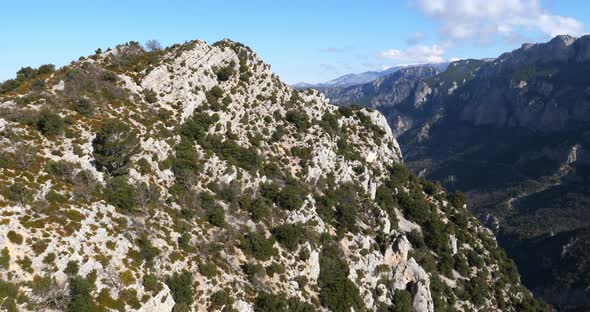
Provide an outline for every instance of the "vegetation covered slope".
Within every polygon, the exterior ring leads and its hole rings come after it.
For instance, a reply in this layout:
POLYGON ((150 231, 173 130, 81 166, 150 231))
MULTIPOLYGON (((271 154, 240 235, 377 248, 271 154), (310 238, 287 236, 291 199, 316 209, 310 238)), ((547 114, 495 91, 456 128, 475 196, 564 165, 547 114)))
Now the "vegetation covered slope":
POLYGON ((516 269, 486 229, 466 211, 461 194, 448 194, 439 186, 413 176, 402 166, 399 148, 381 114, 365 109, 336 108, 315 91, 300 93, 283 84, 249 48, 225 39, 210 46, 200 40, 148 52, 135 42, 93 55, 56 71, 52 66, 24 69, 0 87, 0 306, 5 310, 124 311, 206 311, 410 311, 470 311, 475 310, 520 311, 544 309, 520 283, 516 269))
POLYGON ((377 107, 387 118, 401 145, 406 163, 413 171, 427 178, 441 181, 446 188, 466 191, 470 209, 498 234, 499 241, 516 261, 522 273, 525 285, 551 303, 558 305, 560 309, 586 311, 590 309, 590 280, 585 278, 590 272, 585 264, 590 251, 569 254, 570 245, 584 241, 590 225, 589 203, 590 143, 590 83, 587 73, 590 68, 590 36, 575 38, 568 36, 559 36, 545 43, 524 45, 495 59, 481 60, 464 60, 451 63, 448 69, 435 76, 414 81, 412 90, 389 102, 377 107), (540 261, 540 249, 547 252, 540 261), (563 265, 576 262, 580 265, 563 265))

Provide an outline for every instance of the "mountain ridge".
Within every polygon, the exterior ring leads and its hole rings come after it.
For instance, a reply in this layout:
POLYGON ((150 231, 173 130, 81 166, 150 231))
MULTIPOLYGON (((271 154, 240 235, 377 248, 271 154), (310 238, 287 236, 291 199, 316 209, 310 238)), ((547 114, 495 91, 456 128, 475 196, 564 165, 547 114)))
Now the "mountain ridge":
POLYGON ((194 310, 257 311, 371 311, 396 310, 437 311, 482 308, 509 311, 548 309, 522 286, 513 263, 497 245, 490 232, 466 211, 462 196, 411 174, 402 164, 402 153, 383 115, 373 110, 334 107, 317 91, 298 92, 280 81, 249 47, 226 39, 210 45, 199 40, 147 52, 135 41, 90 56, 57 70, 51 66, 21 69, 15 79, 0 85, 0 169, 2 213, 0 217, 0 290, 1 307, 8 310, 107 311, 189 311, 194 310))

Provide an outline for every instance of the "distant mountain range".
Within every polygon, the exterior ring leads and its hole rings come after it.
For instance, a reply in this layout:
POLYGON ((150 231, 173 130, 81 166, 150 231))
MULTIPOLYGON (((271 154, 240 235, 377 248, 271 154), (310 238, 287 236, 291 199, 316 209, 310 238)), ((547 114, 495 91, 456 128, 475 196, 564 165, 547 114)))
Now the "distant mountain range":
POLYGON ((562 311, 590 311, 590 247, 588 242, 590 237, 590 74, 590 37, 559 36, 546 43, 524 45, 495 59, 476 60, 472 59, 453 62, 444 70, 420 66, 396 71, 366 83, 352 86, 320 88, 332 102, 341 105, 358 104, 377 109, 384 114, 400 143, 406 164, 421 176, 441 181, 446 187, 466 191, 470 208, 496 233, 500 242, 516 261, 526 286, 562 311))
MULTIPOLYGON (((395 66, 386 69, 382 71, 369 71, 361 73, 355 74, 353 73, 341 76, 332 80, 323 83, 319 83, 315 84, 302 82, 294 84, 293 87, 297 89, 317 88, 338 87, 347 87, 371 82, 377 79, 388 75, 396 72, 406 67, 411 67, 409 66, 395 66)), ((448 63, 437 63, 433 64, 428 64, 429 66, 434 67, 440 70, 444 70, 448 65, 448 63)))

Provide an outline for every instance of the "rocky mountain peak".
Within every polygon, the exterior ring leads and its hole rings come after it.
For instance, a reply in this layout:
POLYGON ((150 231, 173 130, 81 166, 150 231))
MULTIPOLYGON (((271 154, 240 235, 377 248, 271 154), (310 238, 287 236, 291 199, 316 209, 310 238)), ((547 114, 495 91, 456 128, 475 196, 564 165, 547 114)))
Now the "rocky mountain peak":
POLYGON ((370 311, 393 309, 423 311, 483 308, 513 310, 522 305, 538 306, 521 283, 514 267, 498 247, 490 232, 466 211, 462 194, 448 193, 438 185, 413 176, 402 164, 401 151, 382 114, 370 109, 337 108, 316 90, 297 91, 281 82, 250 48, 228 39, 209 45, 199 40, 147 52, 134 41, 106 52, 101 51, 57 70, 51 66, 22 69, 15 78, 0 85, 0 265, 0 288, 0 307, 10 310, 65 310, 194 311, 213 310, 240 311, 370 311))

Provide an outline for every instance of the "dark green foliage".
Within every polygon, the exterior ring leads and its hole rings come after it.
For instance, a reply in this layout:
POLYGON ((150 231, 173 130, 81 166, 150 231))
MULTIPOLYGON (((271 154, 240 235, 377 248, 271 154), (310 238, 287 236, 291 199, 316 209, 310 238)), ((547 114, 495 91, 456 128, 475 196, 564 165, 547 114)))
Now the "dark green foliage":
POLYGON ((144 89, 142 93, 143 93, 144 99, 147 102, 151 104, 156 103, 158 100, 157 93, 151 89, 144 89))
POLYGON ((240 246, 244 253, 248 254, 259 260, 268 260, 273 256, 277 254, 277 250, 273 246, 276 240, 271 236, 268 240, 262 232, 253 232, 245 235, 241 241, 240 246))
POLYGON ((453 256, 454 262, 454 269, 458 272, 463 276, 465 277, 469 276, 470 270, 470 268, 465 257, 458 253, 453 256))
POLYGON ((275 276, 273 275, 276 274, 281 274, 285 273, 286 269, 285 266, 277 262, 274 262, 267 266, 265 270, 267 275, 271 277, 275 276))
POLYGON ((131 129, 126 123, 113 119, 108 119, 101 127, 97 133, 96 137, 93 141, 93 153, 96 163, 97 169, 107 172, 112 175, 122 175, 126 173, 130 162, 130 158, 139 151, 139 140, 136 131, 131 129))
POLYGON ((216 292, 211 295, 211 299, 212 307, 217 309, 215 310, 219 310, 223 307, 229 307, 233 305, 234 301, 234 300, 230 295, 228 291, 222 289, 216 292))
POLYGON ((0 267, 5 268, 3 269, 8 269, 10 264, 10 255, 9 251, 7 247, 4 247, 0 252, 0 267))
POLYGON ((319 125, 325 131, 330 134, 334 134, 339 132, 340 128, 337 115, 327 111, 323 115, 319 125))
POLYGON ((243 147, 236 142, 228 138, 224 140, 222 136, 218 135, 207 135, 206 142, 202 145, 206 149, 210 149, 222 159, 226 160, 230 164, 240 167, 248 171, 252 172, 260 166, 260 161, 257 150, 253 147, 247 148, 243 147))
POLYGON ((167 278, 166 283, 168 287, 169 287, 175 302, 175 307, 185 305, 190 306, 193 302, 192 274, 188 271, 185 270, 180 273, 177 272, 167 278))
POLYGON ((443 232, 444 230, 445 224, 441 221, 439 217, 435 216, 426 220, 423 230, 424 240, 426 244, 430 249, 436 253, 440 253, 447 248, 449 243, 447 239, 447 235, 443 232))
POLYGON ((72 312, 92 312, 97 311, 97 307, 95 303, 91 294, 95 287, 94 282, 88 279, 77 276, 70 279, 69 287, 69 291, 70 301, 67 308, 67 311, 72 312))
POLYGON ((349 268, 346 263, 341 259, 340 252, 336 245, 329 245, 324 247, 320 256, 320 274, 318 280, 318 285, 320 288, 320 299, 323 306, 332 311, 337 312, 349 312, 353 307, 355 311, 363 311, 364 307, 364 302, 360 296, 359 291, 352 281, 348 279, 349 268))
POLYGON ((79 265, 77 261, 73 260, 68 262, 66 267, 63 272, 67 275, 70 276, 76 276, 78 273, 79 269, 79 265))
POLYGON ((75 163, 69 162, 64 160, 54 161, 49 160, 47 163, 45 169, 46 172, 54 176, 60 180, 67 183, 74 183, 74 173, 77 167, 75 163))
POLYGON ((19 245, 23 243, 23 236, 19 234, 12 230, 10 230, 9 232, 8 230, 7 236, 8 240, 15 244, 17 244, 19 245))
POLYGON ((477 306, 484 304, 488 295, 489 295, 489 290, 488 283, 485 276, 483 272, 481 272, 476 276, 464 282, 464 286, 465 290, 464 296, 466 300, 469 300, 477 306))
POLYGON ((281 245, 294 252, 300 244, 306 241, 308 235, 306 227, 300 223, 294 224, 284 224, 276 227, 271 231, 274 236, 281 245))
POLYGON ((233 66, 229 65, 227 66, 222 68, 218 70, 216 74, 217 78, 220 82, 226 81, 230 79, 233 74, 234 76, 235 71, 233 66))
POLYGON ((55 66, 51 64, 41 65, 38 69, 34 69, 30 67, 25 67, 20 69, 16 74, 16 78, 7 80, 0 84, 0 94, 7 93, 15 90, 21 85, 28 80, 49 74, 55 71, 55 66))
POLYGON ((192 235, 188 232, 184 232, 178 239, 178 246, 182 249, 186 251, 190 251, 192 248, 191 243, 192 235))
POLYGON ((151 294, 156 294, 160 292, 162 290, 163 286, 159 279, 156 275, 149 273, 151 274, 145 274, 143 278, 142 284, 145 290, 151 292, 153 293, 151 294))
POLYGON ((212 208, 208 209, 207 214, 207 219, 211 224, 215 226, 222 227, 225 223, 225 212, 222 206, 215 204, 212 208))
POLYGON ((450 193, 448 196, 447 200, 448 200, 450 205, 458 209, 462 209, 465 204, 465 197, 463 193, 459 191, 455 191, 457 192, 450 193))
POLYGON ((279 295, 267 293, 260 293, 256 299, 254 306, 254 311, 257 312, 311 312, 316 311, 312 305, 305 302, 302 302, 295 298, 286 298, 285 295, 279 295))
POLYGON ((8 189, 8 199, 9 199, 21 205, 25 205, 32 201, 34 195, 32 191, 22 183, 16 180, 8 189))
POLYGON ((154 258, 159 255, 160 251, 157 247, 153 246, 151 241, 149 238, 146 234, 142 234, 137 238, 136 243, 144 260, 145 260, 147 265, 151 265, 153 261, 154 258))
POLYGON ((290 178, 285 185, 276 195, 273 199, 279 208, 284 209, 291 211, 300 209, 304 202, 306 194, 306 190, 299 182, 294 179, 290 178))
POLYGON ((200 162, 194 144, 185 137, 184 136, 180 143, 175 146, 175 156, 172 162, 172 167, 171 169, 175 176, 176 183, 185 190, 188 185, 200 168, 200 162))
POLYGON ((456 311, 453 307, 456 300, 453 290, 449 287, 440 279, 438 275, 432 275, 430 287, 433 301, 435 309, 435 311, 446 312, 452 312, 456 311))
POLYGON ((87 116, 92 116, 94 113, 96 109, 96 104, 91 100, 86 98, 82 98, 78 100, 77 100, 75 104, 75 110, 82 115, 87 116))
POLYGON ((347 106, 342 106, 338 108, 338 112, 342 115, 347 118, 352 116, 353 114, 353 109, 351 107, 347 106))
POLYGON ((246 263, 241 266, 241 268, 245 275, 247 275, 250 282, 255 282, 265 274, 265 270, 263 266, 260 264, 256 263, 246 263))
POLYGON ((397 205, 396 201, 393 196, 392 190, 385 185, 381 185, 376 189, 375 201, 388 215, 390 223, 391 223, 392 227, 396 227, 398 223, 397 215, 396 214, 395 209, 397 205))
POLYGON ((406 184, 410 179, 413 175, 409 169, 405 166, 402 164, 398 164, 396 163, 391 165, 389 169, 390 175, 390 188, 393 188, 401 186, 406 184))
POLYGON ((310 124, 309 122, 309 118, 305 112, 304 111, 296 110, 291 110, 286 112, 286 120, 291 123, 295 125, 298 131, 305 131, 309 128, 310 124))
POLYGON ((17 308, 16 303, 19 291, 18 286, 7 281, 0 279, 0 310, 10 312, 15 312, 19 311, 17 308))
POLYGON ((259 222, 265 219, 270 216, 272 208, 271 209, 271 204, 268 199, 262 197, 258 197, 254 199, 247 197, 243 197, 239 199, 239 206, 250 214, 251 219, 255 222, 259 222))
POLYGON ((410 190, 410 194, 404 192, 400 192, 397 196, 398 201, 400 205, 404 212, 404 216, 410 220, 415 222, 419 224, 423 224, 428 220, 430 216, 431 210, 430 204, 426 201, 422 193, 418 190, 414 191, 410 190))
POLYGON ((414 229, 411 232, 407 233, 407 237, 409 241, 414 249, 419 249, 425 246, 425 242, 423 236, 418 230, 414 229))
POLYGON ((207 262, 199 264, 199 272, 204 276, 211 278, 218 274, 217 267, 217 265, 215 263, 211 262, 207 262))
POLYGON ((412 310, 412 296, 410 292, 406 290, 404 290, 396 289, 394 293, 393 300, 393 306, 394 304, 393 311, 396 312, 408 312, 412 310))
POLYGON ((218 100, 223 97, 224 92, 223 89, 216 85, 209 90, 208 95, 211 96, 217 100, 218 100))
POLYGON ((439 272, 446 276, 446 277, 453 278, 453 276, 452 271, 454 267, 454 260, 448 252, 446 252, 440 254, 438 260, 438 268, 439 272))
POLYGON ((127 182, 127 177, 123 176, 118 176, 108 180, 106 189, 105 190, 105 195, 108 203, 116 207, 121 209, 126 212, 133 212, 137 207, 137 192, 135 187, 127 182))
POLYGON ((37 127, 44 135, 51 136, 57 136, 62 134, 65 126, 63 119, 57 114, 46 110, 40 113, 39 118, 37 123, 37 127))
POLYGON ((211 125, 219 120, 219 116, 217 114, 211 115, 204 113, 194 112, 190 119, 186 120, 184 124, 180 127, 180 133, 185 136, 202 144, 204 141, 206 134, 208 130, 211 125))
POLYGON ((353 232, 357 232, 357 218, 359 206, 361 205, 360 199, 358 195, 358 187, 351 183, 346 183, 341 185, 338 189, 330 189, 326 190, 325 195, 321 197, 318 203, 319 214, 325 221, 335 226, 340 234, 342 234, 347 231, 353 232))

